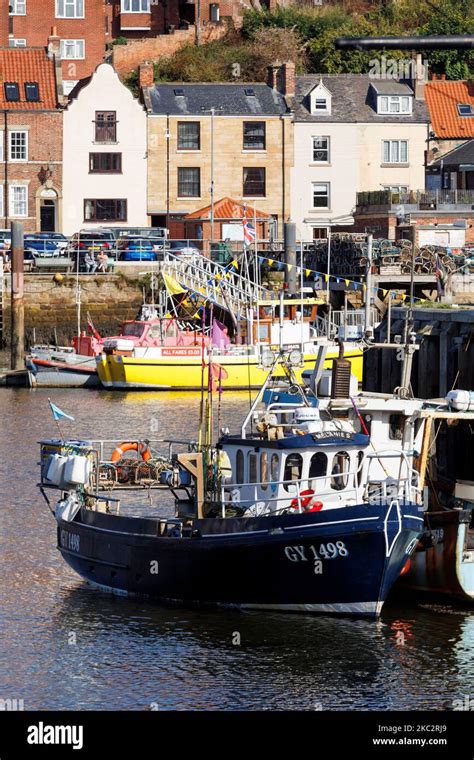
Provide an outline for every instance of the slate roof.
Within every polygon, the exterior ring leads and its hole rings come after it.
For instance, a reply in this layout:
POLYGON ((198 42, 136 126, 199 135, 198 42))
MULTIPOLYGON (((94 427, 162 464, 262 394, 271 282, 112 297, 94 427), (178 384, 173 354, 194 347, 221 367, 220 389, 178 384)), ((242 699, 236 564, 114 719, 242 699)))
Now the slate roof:
POLYGON ((167 83, 165 84, 156 84, 152 87, 144 88, 144 94, 145 102, 150 113, 160 115, 166 114, 175 115, 201 115, 214 107, 217 115, 262 116, 278 116, 287 112, 287 108, 284 97, 279 93, 271 89, 268 85, 260 83, 230 83, 167 83), (254 95, 245 95, 246 90, 252 90, 254 95), (184 95, 176 95, 174 91, 182 91, 184 95))
POLYGON ((467 81, 436 80, 428 82, 425 87, 425 96, 431 118, 432 128, 437 138, 457 139, 474 137, 474 116, 464 117, 460 116, 457 108, 457 104, 471 104, 474 110, 474 83, 467 81))
POLYGON ((54 61, 48 57, 44 48, 0 48, 0 110, 19 111, 52 110, 58 107, 56 92, 56 83, 54 65, 54 61), (19 94, 20 98, 19 102, 6 101, 4 82, 17 82, 19 86, 19 94), (25 82, 37 82, 39 87, 39 94, 40 100, 36 102, 26 101, 24 86, 25 82))
MULTIPOLYGON (((382 123, 426 123, 430 120, 426 105, 422 100, 413 100, 413 112, 409 115, 402 115, 390 114, 378 115, 376 111, 376 94, 371 86, 373 82, 377 87, 381 85, 380 80, 374 80, 367 74, 342 74, 336 75, 318 74, 296 77, 296 89, 295 96, 287 99, 288 105, 294 112, 296 122, 336 122, 363 123, 367 122, 382 123), (332 95, 332 105, 331 114, 311 114, 309 108, 309 94, 313 88, 319 84, 320 79, 332 95)), ((383 82, 384 94, 405 94, 413 93, 412 89, 405 84, 394 80, 390 83, 383 82), (386 93, 387 88, 395 86, 397 91, 393 93, 386 93)))
POLYGON ((438 168, 442 165, 447 166, 474 165, 474 139, 472 139, 456 148, 430 164, 430 167, 434 167, 438 168))

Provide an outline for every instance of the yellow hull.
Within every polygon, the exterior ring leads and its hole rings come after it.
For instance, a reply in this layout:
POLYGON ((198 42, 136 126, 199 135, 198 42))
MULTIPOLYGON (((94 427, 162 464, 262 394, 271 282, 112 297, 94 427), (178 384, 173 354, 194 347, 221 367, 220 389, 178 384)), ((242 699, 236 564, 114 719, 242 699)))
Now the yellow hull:
MULTIPOLYGON (((202 386, 202 362, 200 356, 166 357, 158 357, 154 359, 135 358, 113 355, 102 355, 97 362, 98 374, 103 387, 124 390, 200 390, 202 386)), ((229 390, 259 389, 269 373, 260 367, 256 356, 221 356, 214 357, 214 362, 223 368, 222 377, 222 388, 229 390)), ((350 359, 352 364, 352 372, 361 383, 362 377, 363 351, 355 346, 345 351, 345 358, 350 359)), ((314 367, 317 354, 305 354, 303 367, 295 368, 295 374, 299 381, 303 371, 314 367)), ((332 365, 332 359, 338 357, 338 348, 334 347, 328 350, 324 367, 328 370, 332 365)), ((207 385, 207 366, 204 372, 204 385, 207 385)))

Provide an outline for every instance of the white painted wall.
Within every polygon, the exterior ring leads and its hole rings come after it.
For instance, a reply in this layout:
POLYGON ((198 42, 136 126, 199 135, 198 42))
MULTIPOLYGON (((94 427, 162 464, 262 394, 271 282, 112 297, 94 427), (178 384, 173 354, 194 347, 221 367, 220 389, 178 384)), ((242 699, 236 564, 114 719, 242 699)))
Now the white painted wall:
POLYGON ((351 214, 355 206, 358 177, 357 129, 355 124, 304 122, 296 122, 294 126, 294 164, 291 176, 291 209, 292 219, 297 225, 297 239, 312 241, 314 227, 325 225, 317 220, 331 219, 351 214), (330 207, 326 209, 313 209, 312 182, 330 182, 330 207), (313 163, 313 137, 328 136, 330 140, 330 154, 328 163, 313 163))
POLYGON ((359 191, 377 191, 388 185, 403 185, 414 191, 424 189, 425 178, 424 153, 427 146, 427 124, 406 123, 401 116, 399 123, 383 123, 358 124, 359 164, 359 191), (394 165, 388 166, 383 164, 382 144, 383 140, 406 140, 408 144, 408 165, 394 165))
POLYGON ((148 226, 146 197, 147 189, 147 139, 146 114, 140 103, 133 96, 129 89, 123 85, 110 64, 100 64, 96 69, 90 82, 68 106, 64 113, 63 154, 63 231, 67 236, 87 227, 107 226, 108 222, 84 222, 84 199, 127 199, 127 222, 109 222, 113 226, 148 226), (95 112, 99 110, 117 111, 117 144, 111 145, 94 142, 95 112), (89 174, 89 156, 90 152, 122 152, 122 174, 89 174))

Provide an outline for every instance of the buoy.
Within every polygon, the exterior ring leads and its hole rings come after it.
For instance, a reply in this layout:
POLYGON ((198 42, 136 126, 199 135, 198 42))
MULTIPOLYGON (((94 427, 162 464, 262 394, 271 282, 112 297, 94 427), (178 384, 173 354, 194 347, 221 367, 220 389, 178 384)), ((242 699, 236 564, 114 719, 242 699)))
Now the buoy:
POLYGON ((64 279, 64 275, 58 272, 54 274, 53 279, 56 283, 61 283, 64 279))

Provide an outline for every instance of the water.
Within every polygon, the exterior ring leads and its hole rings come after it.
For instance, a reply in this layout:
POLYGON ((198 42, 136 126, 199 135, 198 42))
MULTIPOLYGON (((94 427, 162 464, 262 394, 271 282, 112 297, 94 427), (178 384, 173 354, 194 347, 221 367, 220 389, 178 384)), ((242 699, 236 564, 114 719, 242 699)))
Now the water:
MULTIPOLYGON (((67 567, 56 549, 55 523, 35 486, 37 479, 38 439, 56 434, 47 402, 48 394, 64 410, 76 416, 76 423, 63 422, 64 433, 77 437, 112 437, 149 436, 153 420, 155 437, 196 436, 198 396, 182 394, 117 394, 92 391, 31 391, 1 388, 0 393, 0 518, 1 604, 0 698, 24 699, 25 709, 75 709, 325 710, 452 709, 454 699, 474 698, 474 613, 467 609, 444 606, 385 606, 381 621, 253 612, 192 610, 163 607, 155 603, 116 597, 91 589, 67 567), (405 645, 398 644, 400 631, 404 634, 405 645)), ((235 429, 249 402, 244 393, 226 397, 222 421, 235 429)))

